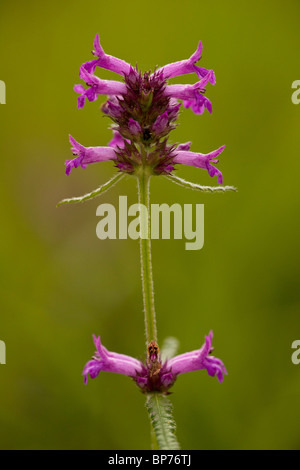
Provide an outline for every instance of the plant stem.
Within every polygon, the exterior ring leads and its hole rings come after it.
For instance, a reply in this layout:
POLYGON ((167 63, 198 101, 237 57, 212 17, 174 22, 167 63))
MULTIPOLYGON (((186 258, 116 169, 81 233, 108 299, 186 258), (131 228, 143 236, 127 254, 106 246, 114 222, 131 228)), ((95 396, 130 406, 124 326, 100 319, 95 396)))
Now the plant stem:
POLYGON ((157 341, 156 318, 154 300, 154 293, 152 273, 151 250, 150 221, 150 181, 151 175, 145 171, 145 166, 138 176, 138 187, 139 203, 145 206, 147 210, 145 211, 143 207, 140 207, 140 248, 141 270, 143 297, 145 326, 146 346, 147 347, 151 340, 157 341))
MULTIPOLYGON (((138 185, 140 233, 140 247, 141 269, 144 311, 146 343, 146 349, 152 340, 157 342, 156 316, 155 312, 151 254, 151 235, 150 212, 150 183, 151 173, 145 164, 137 175, 138 185)), ((149 413, 151 424, 151 436, 152 450, 163 449, 163 450, 172 449, 176 450, 180 449, 175 436, 175 422, 172 416, 172 405, 165 396, 157 393, 147 393, 146 407, 149 413)), ((142 149, 142 154, 144 163, 147 158, 146 149, 142 149)))

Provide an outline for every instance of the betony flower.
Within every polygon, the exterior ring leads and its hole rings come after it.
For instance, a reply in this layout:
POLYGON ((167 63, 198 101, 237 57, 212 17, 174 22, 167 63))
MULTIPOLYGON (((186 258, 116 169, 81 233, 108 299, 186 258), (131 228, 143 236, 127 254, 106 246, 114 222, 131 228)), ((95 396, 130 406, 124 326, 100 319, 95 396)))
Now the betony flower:
POLYGON ((212 340, 213 334, 211 330, 209 335, 205 337, 205 342, 200 349, 179 355, 162 362, 160 356, 158 345, 155 341, 151 341, 147 349, 147 357, 144 363, 130 356, 108 351, 101 343, 100 337, 93 336, 96 349, 95 355, 85 366, 83 370, 84 382, 86 385, 89 377, 96 378, 101 371, 112 372, 122 374, 131 377, 142 391, 146 393, 158 391, 156 392, 168 393, 169 388, 173 385, 178 375, 183 373, 205 369, 211 377, 216 376, 219 382, 222 383, 227 372, 223 362, 219 359, 211 355, 212 349, 212 340))
POLYGON ((200 168, 207 169, 210 176, 218 175, 218 183, 222 184, 223 181, 221 172, 210 163, 218 163, 217 156, 224 150, 225 146, 223 146, 218 149, 207 154, 195 153, 184 149, 180 150, 177 149, 176 155, 172 162, 181 164, 194 166, 200 168))
POLYGON ((116 154, 111 146, 107 147, 85 147, 80 144, 71 136, 69 136, 70 141, 73 146, 72 149, 74 155, 79 155, 74 159, 66 161, 66 175, 70 174, 72 167, 76 168, 79 166, 85 168, 87 164, 104 161, 112 160, 116 160, 116 154))
POLYGON ((202 114, 206 108, 210 114, 213 108, 210 101, 205 95, 207 84, 215 84, 215 76, 214 72, 196 65, 202 55, 202 45, 200 41, 194 54, 188 59, 172 63, 157 69, 153 72, 141 73, 125 61, 106 54, 100 44, 99 36, 96 35, 93 52, 95 59, 84 63, 80 68, 79 77, 86 83, 87 89, 82 85, 75 85, 74 90, 79 94, 78 101, 78 108, 83 108, 86 100, 95 101, 99 95, 107 95, 107 101, 101 105, 101 109, 112 121, 112 128, 114 136, 107 147, 84 147, 73 143, 77 157, 73 160, 67 160, 66 174, 70 174, 71 169, 80 166, 84 168, 89 164, 111 159, 120 172, 136 174, 141 166, 149 168, 150 175, 171 175, 177 164, 190 165, 207 170, 210 177, 218 175, 218 183, 222 184, 222 173, 211 163, 218 163, 215 157, 223 150, 224 146, 214 152, 207 154, 191 152, 181 144, 173 145, 168 143, 168 137, 171 131, 176 128, 181 101, 185 108, 190 108, 195 114, 202 114), (190 73, 197 75, 198 81, 193 84, 169 84, 168 79, 190 73), (123 80, 104 80, 94 75, 97 67, 103 68, 119 74, 123 80), (142 153, 141 146, 147 151, 142 153))
MULTIPOLYGON (((201 40, 198 45, 197 49, 193 55, 189 59, 180 61, 173 63, 167 65, 157 70, 163 72, 164 78, 168 79, 185 74, 196 73, 199 78, 202 78, 206 76, 208 72, 208 70, 195 65, 201 58, 202 50, 203 49, 201 40)), ((214 85, 216 82, 215 76, 213 71, 211 71, 210 79, 210 83, 214 85)))
POLYGON ((86 90, 80 85, 74 85, 74 91, 82 95, 78 98, 78 108, 82 108, 85 102, 85 98, 88 98, 89 101, 95 101, 100 94, 116 96, 126 93, 126 87, 124 83, 118 81, 110 80, 102 80, 96 76, 90 73, 82 66, 81 66, 79 75, 86 83, 90 88, 86 90))
POLYGON ((87 62, 82 65, 89 73, 94 73, 95 69, 97 66, 114 72, 123 76, 124 75, 129 74, 130 70, 130 65, 124 61, 115 57, 106 54, 100 44, 99 34, 97 34, 95 38, 94 43, 95 51, 92 52, 94 56, 98 57, 98 59, 87 62))
POLYGON ((118 373, 133 377, 138 373, 142 371, 142 363, 132 357, 108 351, 101 343, 100 337, 93 336, 94 342, 97 350, 93 359, 86 364, 83 371, 84 378, 84 382, 87 383, 89 374, 92 379, 98 376, 100 371, 104 371, 118 373))

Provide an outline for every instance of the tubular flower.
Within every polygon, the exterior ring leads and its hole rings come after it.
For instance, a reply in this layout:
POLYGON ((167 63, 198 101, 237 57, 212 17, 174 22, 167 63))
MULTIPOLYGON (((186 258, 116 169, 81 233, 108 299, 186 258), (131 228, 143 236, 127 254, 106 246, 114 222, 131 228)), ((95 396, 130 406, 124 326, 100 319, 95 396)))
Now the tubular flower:
POLYGON ((89 147, 87 148, 78 143, 72 136, 68 136, 73 147, 72 148, 73 154, 78 156, 75 159, 66 161, 66 175, 70 174, 72 167, 76 168, 79 166, 86 169, 86 165, 94 162, 98 162, 110 160, 116 160, 116 155, 112 147, 89 147))
POLYGON ((218 175, 218 183, 222 184, 222 174, 210 162, 217 163, 216 157, 225 147, 206 155, 199 153, 190 152, 180 144, 172 145, 168 143, 168 137, 171 131, 176 128, 181 102, 185 108, 189 108, 196 114, 202 114, 206 108, 210 114, 213 108, 210 101, 205 95, 207 84, 215 84, 215 77, 214 72, 196 65, 201 57, 202 47, 201 41, 193 55, 188 59, 172 63, 158 69, 152 73, 148 72, 142 73, 123 60, 106 54, 101 46, 98 34, 94 42, 94 53, 95 59, 84 63, 80 68, 79 77, 86 83, 87 89, 82 85, 75 85, 74 89, 79 95, 77 102, 78 108, 83 109, 86 99, 91 102, 97 100, 99 95, 107 95, 107 101, 101 105, 102 112, 112 120, 113 138, 107 147, 91 147, 85 148, 71 141, 77 157, 73 160, 67 160, 66 174, 70 174, 71 168, 80 166, 84 169, 87 164, 109 160, 113 160, 119 171, 132 174, 138 173, 140 167, 148 167, 150 175, 170 175, 178 164, 192 165, 207 170, 210 176, 218 175), (168 79, 179 75, 195 73, 199 80, 193 84, 169 84, 168 79), (97 67, 103 68, 114 72, 122 76, 123 80, 102 80, 94 74, 97 67))
POLYGON ((218 183, 222 184, 223 180, 221 172, 210 163, 218 163, 217 156, 224 150, 225 146, 223 146, 216 150, 208 154, 196 153, 181 149, 180 145, 177 149, 176 155, 173 160, 174 163, 177 163, 194 166, 200 168, 207 169, 210 176, 218 175, 218 183))
POLYGON ((93 336, 94 341, 96 348, 96 352, 92 359, 85 366, 83 371, 84 383, 87 384, 88 376, 95 379, 101 371, 113 372, 129 376, 133 379, 141 390, 145 393, 157 391, 164 393, 168 393, 169 388, 173 385, 178 375, 192 371, 206 369, 209 375, 213 377, 216 376, 219 382, 222 383, 227 372, 223 363, 220 359, 210 355, 213 349, 212 344, 213 331, 206 336, 204 345, 198 350, 182 354, 169 359, 162 363, 159 352, 159 347, 155 341, 151 341, 147 349, 147 357, 145 363, 129 356, 108 351, 101 343, 100 337, 93 336))
MULTIPOLYGON (((203 47, 201 41, 200 41, 198 45, 197 49, 193 55, 188 59, 169 64, 157 70, 163 73, 165 79, 167 79, 186 74, 196 73, 199 78, 202 78, 206 76, 209 70, 199 67, 194 64, 199 61, 201 57, 203 47)), ((216 81, 215 76, 213 70, 209 80, 211 84, 215 85, 216 81)))

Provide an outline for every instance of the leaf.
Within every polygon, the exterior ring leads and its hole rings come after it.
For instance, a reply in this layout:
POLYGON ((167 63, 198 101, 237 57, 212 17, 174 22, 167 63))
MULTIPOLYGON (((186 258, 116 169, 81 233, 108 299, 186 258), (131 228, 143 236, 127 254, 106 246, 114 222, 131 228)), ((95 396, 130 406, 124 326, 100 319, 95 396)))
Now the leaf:
POLYGON ((173 175, 165 175, 166 179, 167 178, 174 183, 184 187, 187 188, 204 192, 212 192, 217 193, 215 192, 237 191, 236 187, 230 186, 202 186, 185 180, 181 178, 177 177, 173 175))
POLYGON ((107 191, 119 181, 120 181, 120 179, 124 177, 124 173, 117 173, 114 177, 102 185, 100 187, 89 193, 79 197, 67 198, 69 199, 64 199, 57 204, 57 206, 64 205, 62 204, 77 203, 81 203, 86 201, 87 200, 92 199, 102 194, 107 191))
POLYGON ((179 450, 180 448, 175 435, 176 425, 172 415, 173 406, 169 400, 166 396, 159 393, 152 393, 147 396, 146 407, 149 414, 150 418, 160 450, 179 450))
POLYGON ((164 341, 161 350, 161 360, 163 364, 166 360, 171 358, 175 356, 178 350, 179 344, 179 342, 177 338, 173 337, 166 337, 164 341))

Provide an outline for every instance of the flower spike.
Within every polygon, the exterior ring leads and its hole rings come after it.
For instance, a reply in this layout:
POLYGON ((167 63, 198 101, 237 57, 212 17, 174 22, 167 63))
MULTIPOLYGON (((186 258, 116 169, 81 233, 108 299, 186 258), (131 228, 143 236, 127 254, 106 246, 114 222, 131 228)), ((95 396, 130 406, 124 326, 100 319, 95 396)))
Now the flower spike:
POLYGON ((213 70, 201 69, 195 65, 202 55, 202 45, 200 41, 196 51, 189 59, 169 64, 152 73, 141 74, 129 64, 104 52, 97 35, 94 42, 94 55, 98 58, 93 61, 87 62, 81 66, 79 76, 87 85, 87 90, 81 85, 75 85, 74 89, 79 95, 78 100, 78 108, 83 108, 86 99, 91 102, 95 101, 99 95, 107 95, 108 99, 101 107, 102 111, 113 121, 113 139, 109 142, 108 147, 91 147, 85 148, 77 143, 75 148, 76 159, 66 161, 67 169, 65 174, 70 174, 72 168, 80 167, 85 168, 87 164, 109 160, 114 160, 117 168, 122 172, 132 174, 137 174, 140 167, 146 164, 150 169, 150 174, 157 175, 163 174, 167 175, 172 173, 176 164, 186 164, 207 170, 211 177, 217 174, 219 185, 223 182, 222 172, 211 163, 217 163, 216 156, 222 151, 224 147, 207 155, 190 152, 186 145, 180 144, 176 147, 167 143, 167 138, 170 132, 176 128, 180 105, 182 100, 184 108, 189 108, 196 114, 202 114, 206 109, 212 114, 212 105, 210 101, 205 95, 207 84, 216 82, 213 70), (192 85, 188 84, 168 85, 168 79, 181 74, 196 72, 200 80, 192 85), (113 80, 102 80, 93 73, 97 66, 116 72, 124 76, 124 82, 113 80), (141 145, 147 147, 147 157, 146 162, 139 149, 141 145))

